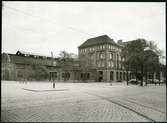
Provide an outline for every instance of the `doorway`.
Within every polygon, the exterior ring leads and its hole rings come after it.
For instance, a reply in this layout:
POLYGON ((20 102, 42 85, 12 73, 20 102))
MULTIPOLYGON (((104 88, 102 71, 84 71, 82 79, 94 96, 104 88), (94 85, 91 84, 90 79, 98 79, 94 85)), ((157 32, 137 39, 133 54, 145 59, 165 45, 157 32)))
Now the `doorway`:
POLYGON ((99 77, 98 76, 98 81, 101 82, 103 81, 103 71, 98 71, 99 77))
POLYGON ((53 81, 57 80, 57 72, 49 72, 50 77, 50 81, 51 81, 55 82, 53 81))
POLYGON ((110 71, 110 80, 114 81, 113 80, 113 71, 110 71))

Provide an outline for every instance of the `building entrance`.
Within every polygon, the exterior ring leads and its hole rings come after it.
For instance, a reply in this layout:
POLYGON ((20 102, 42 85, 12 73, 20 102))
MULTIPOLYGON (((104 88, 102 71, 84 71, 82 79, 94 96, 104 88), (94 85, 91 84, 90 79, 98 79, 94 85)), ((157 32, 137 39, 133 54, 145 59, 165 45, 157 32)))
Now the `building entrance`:
POLYGON ((57 72, 49 72, 50 77, 50 81, 55 81, 57 78, 57 72))
POLYGON ((101 82, 103 81, 103 71, 98 71, 99 77, 98 76, 98 81, 101 82))
POLYGON ((110 74, 110 80, 114 81, 113 80, 113 71, 111 71, 110 74))

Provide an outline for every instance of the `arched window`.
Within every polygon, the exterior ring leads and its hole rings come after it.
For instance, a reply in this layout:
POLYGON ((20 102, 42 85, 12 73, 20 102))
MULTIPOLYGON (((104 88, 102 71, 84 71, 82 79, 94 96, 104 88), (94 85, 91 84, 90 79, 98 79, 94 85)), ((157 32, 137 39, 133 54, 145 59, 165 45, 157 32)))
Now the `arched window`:
POLYGON ((105 58, 105 54, 104 53, 100 53, 99 56, 100 59, 104 59, 105 58))
POLYGON ((114 75, 113 71, 110 71, 110 80, 113 80, 113 73, 114 75))

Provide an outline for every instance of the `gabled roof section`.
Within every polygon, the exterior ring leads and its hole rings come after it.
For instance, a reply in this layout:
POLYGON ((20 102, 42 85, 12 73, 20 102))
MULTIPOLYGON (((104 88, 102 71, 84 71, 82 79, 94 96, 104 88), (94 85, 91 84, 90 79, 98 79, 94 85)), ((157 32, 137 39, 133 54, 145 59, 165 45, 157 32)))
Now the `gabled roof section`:
POLYGON ((87 40, 77 48, 84 48, 90 46, 102 44, 111 44, 116 46, 120 46, 118 44, 114 42, 114 40, 110 38, 110 37, 106 35, 101 35, 103 36, 99 36, 97 37, 91 38, 87 40))

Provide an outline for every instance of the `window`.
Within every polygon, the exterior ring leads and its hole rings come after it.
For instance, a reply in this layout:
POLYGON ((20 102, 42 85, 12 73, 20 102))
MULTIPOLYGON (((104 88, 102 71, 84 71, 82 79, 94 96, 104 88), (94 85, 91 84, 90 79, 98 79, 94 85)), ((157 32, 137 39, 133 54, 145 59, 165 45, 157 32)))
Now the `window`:
POLYGON ((113 53, 110 52, 109 55, 109 59, 113 59, 113 53))
POLYGON ((99 63, 98 61, 97 66, 100 67, 100 62, 99 63))
POLYGON ((122 72, 120 72, 120 80, 122 80, 122 72))
POLYGON ((70 73, 67 73, 67 78, 70 78, 70 73))
POLYGON ((104 59, 105 58, 105 54, 104 53, 100 53, 99 55, 100 59, 104 59))
POLYGON ((83 73, 81 73, 81 78, 83 78, 83 73))
POLYGON ((119 60, 119 55, 117 54, 116 60, 119 60))
POLYGON ((101 63, 101 67, 104 67, 105 66, 103 60, 101 63))
POLYGON ((105 45, 103 45, 103 49, 105 49, 105 45))
POLYGON ((66 77, 65 76, 65 73, 62 73, 62 78, 66 77))
POLYGON ((90 77, 90 74, 88 72, 87 74, 87 79, 91 78, 90 77))
POLYGON ((118 81, 118 72, 116 72, 116 78, 118 81))
POLYGON ((23 76, 23 72, 22 71, 18 71, 17 73, 17 77, 18 77, 22 78, 23 76))
POLYGON ((104 61, 99 61, 98 63, 97 61, 97 66, 100 67, 104 67, 105 66, 104 61))
POLYGON ((116 63, 116 68, 119 69, 119 65, 120 64, 116 63))
POLYGON ((112 46, 112 50, 115 50, 115 48, 116 47, 112 46))
POLYGON ((111 66, 113 69, 114 65, 113 61, 111 61, 111 62, 111 66))
POLYGON ((111 67, 111 63, 112 62, 108 61, 108 67, 111 67))
POLYGON ((125 77, 125 72, 123 72, 123 80, 127 79, 125 77))
POLYGON ((53 61, 53 65, 56 66, 57 64, 57 62, 55 61, 53 61))
POLYGON ((121 49, 119 47, 119 52, 121 52, 121 49))
POLYGON ((114 66, 114 65, 113 61, 108 61, 108 67, 109 67, 113 68, 114 66))
POLYGON ((119 62, 119 69, 121 69, 121 64, 119 62))
POLYGON ((120 54, 120 61, 122 61, 122 56, 120 54))
POLYGON ((100 50, 102 50, 102 46, 100 46, 100 50))

